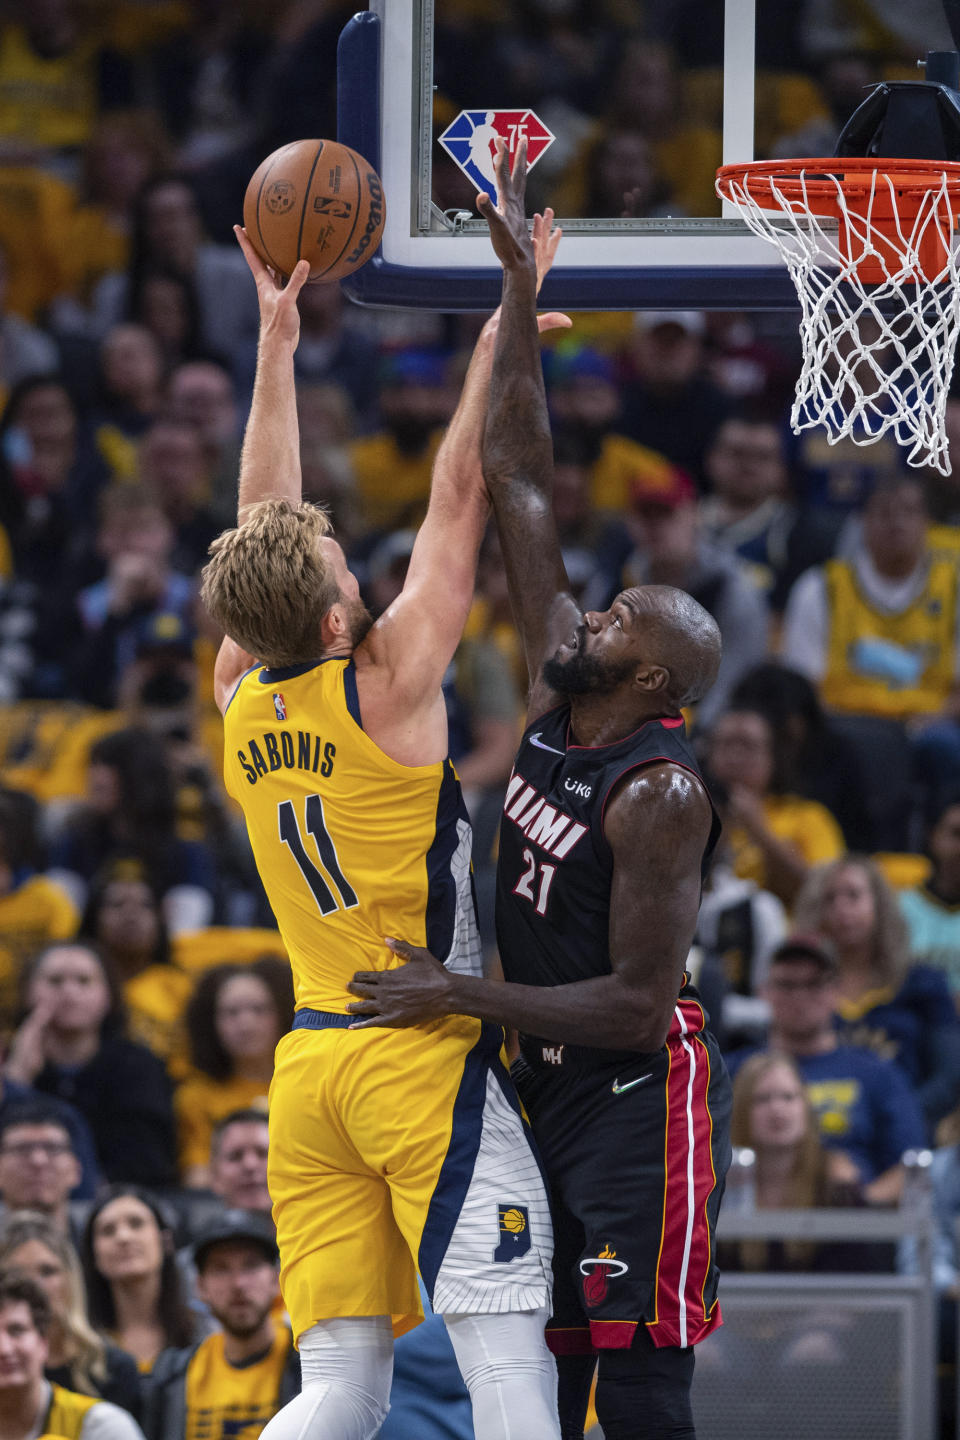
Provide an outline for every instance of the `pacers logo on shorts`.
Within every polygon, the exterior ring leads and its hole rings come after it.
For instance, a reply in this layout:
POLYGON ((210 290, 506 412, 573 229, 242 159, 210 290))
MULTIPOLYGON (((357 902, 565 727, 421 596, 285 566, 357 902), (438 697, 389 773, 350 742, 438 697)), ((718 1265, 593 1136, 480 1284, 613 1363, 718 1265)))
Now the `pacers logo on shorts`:
POLYGON ((530 1241, 528 1209, 524 1206, 507 1203, 499 1203, 498 1210, 499 1242, 493 1256, 495 1262, 508 1262, 527 1253, 530 1248, 530 1241))

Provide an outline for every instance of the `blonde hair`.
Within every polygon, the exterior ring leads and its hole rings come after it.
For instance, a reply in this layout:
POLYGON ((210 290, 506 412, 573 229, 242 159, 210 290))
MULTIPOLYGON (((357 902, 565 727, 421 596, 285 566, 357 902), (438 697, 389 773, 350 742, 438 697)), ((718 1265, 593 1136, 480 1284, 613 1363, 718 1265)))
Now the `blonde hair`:
POLYGON ((18 1211, 9 1216, 0 1230, 0 1267, 10 1268, 10 1257, 22 1246, 32 1241, 39 1242, 55 1255, 62 1266, 66 1277, 66 1304, 64 1312, 54 1314, 54 1321, 63 1333, 73 1391, 99 1397, 107 1374, 104 1341, 91 1326, 87 1316, 87 1301, 82 1269, 78 1255, 69 1238, 56 1228, 44 1214, 31 1211, 18 1211))
MULTIPOLYGON (((790 1178, 788 1203, 791 1207, 806 1208, 824 1204, 829 1190, 829 1176, 826 1153, 820 1139, 818 1122, 802 1076, 794 1060, 785 1053, 766 1051, 750 1056, 738 1070, 734 1079, 731 1124, 732 1145, 754 1148, 752 1117, 756 1091, 772 1070, 780 1068, 787 1070, 794 1078, 803 1096, 806 1124, 804 1136, 797 1144, 790 1178)), ((739 1246, 741 1261, 745 1269, 765 1269, 769 1248, 766 1241, 741 1241, 739 1246)), ((807 1242, 787 1241, 783 1247, 792 1264, 805 1263, 813 1251, 807 1242)))
POLYGON ((249 506, 239 527, 222 533, 209 549, 211 557, 202 573, 201 598, 211 616, 229 637, 265 665, 282 666, 320 659, 323 648, 321 619, 342 598, 339 585, 319 546, 320 539, 331 534, 332 526, 326 510, 310 504, 295 505, 286 499, 268 499, 249 506))
POLYGON ((860 871, 865 876, 872 895, 875 916, 871 952, 874 971, 883 984, 900 986, 910 963, 909 932, 895 893, 877 864, 867 856, 850 853, 817 868, 809 875, 796 899, 794 910, 794 922, 797 929, 829 935, 823 921, 828 888, 842 872, 849 869, 860 871))

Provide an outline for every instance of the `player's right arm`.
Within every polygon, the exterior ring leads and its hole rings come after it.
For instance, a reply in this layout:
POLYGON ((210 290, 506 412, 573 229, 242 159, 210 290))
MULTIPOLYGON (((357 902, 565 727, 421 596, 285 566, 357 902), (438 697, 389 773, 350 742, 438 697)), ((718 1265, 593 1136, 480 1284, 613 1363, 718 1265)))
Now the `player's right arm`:
POLYGON ((293 359, 299 341, 300 323, 296 300, 309 275, 309 263, 302 259, 284 285, 265 264, 251 245, 242 226, 234 231, 256 284, 260 314, 260 328, 253 394, 241 452, 238 500, 238 519, 241 524, 247 507, 261 500, 287 498, 293 505, 301 504, 302 490, 299 431, 293 359))
MULTIPOLYGON (((416 539, 402 593, 375 625, 363 647, 388 680, 381 693, 394 701, 400 699, 408 710, 433 704, 445 672, 458 645, 473 601, 478 550, 489 518, 489 500, 480 456, 487 414, 495 345, 503 317, 499 309, 486 323, 475 346, 459 402, 434 462, 428 511, 416 539)), ((571 325, 568 316, 552 312, 537 316, 535 310, 531 321, 534 349, 539 357, 539 332, 571 325)), ((534 298, 555 254, 556 245, 545 246, 534 270, 534 298)))
MULTIPOLYGON (((557 701, 541 677, 542 662, 582 623, 582 614, 571 595, 553 513, 553 465, 552 442, 536 326, 537 254, 526 224, 524 205, 526 150, 522 143, 512 176, 502 141, 496 157, 499 209, 488 196, 479 196, 478 205, 489 224, 492 242, 503 267, 501 319, 497 335, 482 453, 483 472, 497 519, 514 616, 522 638, 530 684, 528 719, 533 719, 557 701)), ((539 221, 539 248, 550 243, 549 222, 539 221)))
MULTIPOLYGON (((285 498, 295 505, 301 504, 302 491, 299 434, 294 373, 294 355, 299 339, 300 328, 297 298, 309 275, 309 263, 301 260, 284 286, 261 260, 239 225, 234 230, 256 284, 260 311, 260 330, 254 390, 241 453, 238 493, 238 521, 241 525, 248 507, 264 499, 285 498)), ((223 640, 217 658, 214 676, 215 700, 223 714, 242 675, 256 662, 254 658, 228 637, 223 640)))

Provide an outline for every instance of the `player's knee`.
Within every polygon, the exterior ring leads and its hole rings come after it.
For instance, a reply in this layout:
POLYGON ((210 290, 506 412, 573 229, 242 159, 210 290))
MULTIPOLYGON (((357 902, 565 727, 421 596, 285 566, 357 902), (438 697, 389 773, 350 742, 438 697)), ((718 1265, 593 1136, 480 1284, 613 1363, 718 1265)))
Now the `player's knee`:
POLYGON ((324 1320, 302 1334, 299 1339, 303 1387, 302 1395, 316 1407, 312 1428, 304 1430, 304 1440, 342 1434, 364 1440, 377 1434, 388 1412, 392 1373, 392 1328, 388 1317, 354 1317, 324 1320))
POLYGON ((606 1440, 696 1440, 688 1381, 684 1373, 666 1378, 632 1372, 617 1366, 612 1373, 601 1364, 596 1395, 597 1417, 606 1440))
POLYGON ((501 1355, 487 1359, 479 1358, 471 1364, 461 1365, 461 1372, 465 1383, 471 1394, 477 1389, 487 1386, 507 1387, 535 1383, 539 1385, 546 1383, 555 1388, 555 1370, 549 1358, 526 1356, 510 1357, 501 1355))
POLYGON ((557 1381, 555 1362, 545 1343, 546 1310, 500 1314, 444 1316, 461 1374, 470 1393, 476 1434, 492 1440, 559 1440, 556 1391, 557 1381))
MULTIPOLYGON (((318 1414, 323 1415, 324 1409, 338 1416, 338 1424, 343 1426, 342 1435, 357 1436, 357 1440, 372 1440, 380 1431, 389 1410, 389 1383, 386 1393, 373 1391, 340 1378, 332 1381, 316 1380, 305 1385, 302 1393, 308 1397, 318 1394, 321 1386, 324 1392, 318 1414)), ((328 1428, 317 1428, 317 1439, 328 1434, 328 1428)), ((341 1430, 329 1429, 329 1434, 340 1436, 341 1430)))
POLYGON ((363 1392, 361 1388, 343 1382, 315 1379, 306 1384, 299 1395, 274 1416, 262 1433, 261 1440, 375 1440, 386 1417, 388 1406, 380 1403, 379 1398, 363 1392))
POLYGON ((460 1370, 468 1389, 489 1384, 512 1383, 519 1378, 545 1380, 556 1390, 556 1364, 545 1340, 546 1310, 483 1315, 445 1315, 444 1319, 460 1370))

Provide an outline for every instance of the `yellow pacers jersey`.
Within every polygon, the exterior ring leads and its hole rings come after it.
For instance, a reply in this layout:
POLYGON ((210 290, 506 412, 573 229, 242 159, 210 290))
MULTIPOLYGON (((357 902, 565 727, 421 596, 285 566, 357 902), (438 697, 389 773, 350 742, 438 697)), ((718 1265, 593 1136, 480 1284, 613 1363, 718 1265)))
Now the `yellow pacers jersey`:
POLYGON ((873 606, 862 593, 850 562, 830 560, 825 567, 829 614, 829 635, 827 665, 822 687, 823 699, 832 709, 901 719, 939 711, 954 684, 957 611, 957 566, 953 559, 932 559, 923 591, 903 612, 889 614, 873 606))
POLYGON ((238 1366, 229 1364, 224 1355, 222 1333, 211 1334, 199 1346, 189 1362, 186 1377, 186 1411, 185 1440, 255 1440, 278 1409, 280 1388, 292 1345, 292 1334, 286 1326, 279 1326, 267 1355, 252 1364, 238 1366))
POLYGON ((83 1426, 89 1412, 98 1402, 96 1398, 70 1391, 53 1384, 50 1405, 44 1426, 44 1434, 59 1437, 59 1440, 80 1440, 83 1426))
POLYGON ((481 973, 470 873, 470 829, 451 762, 409 768, 387 757, 363 730, 353 659, 334 657, 320 662, 277 670, 255 667, 242 678, 224 716, 226 788, 243 809, 255 858, 291 962, 297 1007, 344 1013, 353 999, 345 987, 357 969, 389 969, 401 962, 383 945, 386 936, 425 946, 453 969, 481 973))

